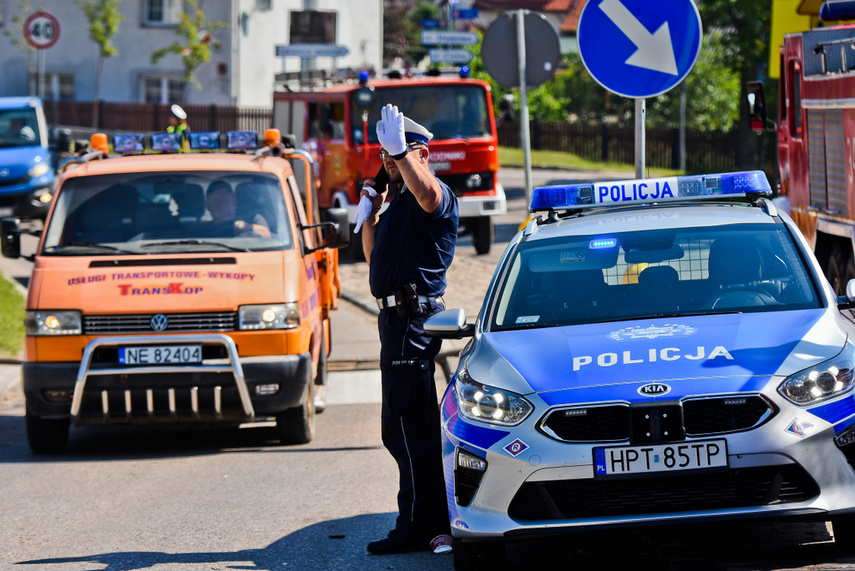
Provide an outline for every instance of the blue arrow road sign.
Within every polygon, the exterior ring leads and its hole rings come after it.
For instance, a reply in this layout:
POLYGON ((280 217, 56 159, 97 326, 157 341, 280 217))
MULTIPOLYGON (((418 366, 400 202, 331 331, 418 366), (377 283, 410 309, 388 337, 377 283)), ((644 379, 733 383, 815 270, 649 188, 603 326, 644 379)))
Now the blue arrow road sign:
POLYGON ((343 57, 349 53, 348 47, 340 46, 332 44, 292 44, 288 45, 276 45, 276 57, 292 56, 304 58, 329 57, 343 57))
POLYGON ((577 31, 580 54, 585 66, 597 82, 607 89, 619 95, 632 98, 647 98, 666 92, 680 83, 694 66, 701 46, 702 32, 700 16, 694 2, 689 0, 591 0, 583 8, 577 31))

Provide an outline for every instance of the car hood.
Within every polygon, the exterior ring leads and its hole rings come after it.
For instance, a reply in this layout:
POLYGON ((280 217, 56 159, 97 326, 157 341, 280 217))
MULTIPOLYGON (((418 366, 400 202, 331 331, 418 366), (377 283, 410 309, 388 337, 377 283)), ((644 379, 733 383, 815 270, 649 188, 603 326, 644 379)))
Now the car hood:
POLYGON ((30 168, 39 163, 48 160, 48 151, 40 146, 27 146, 25 147, 11 147, 13 148, 0 147, 0 171, 8 170, 8 174, 0 173, 0 182, 4 179, 14 180, 25 176, 30 168))
POLYGON ((681 394, 698 394, 698 382, 704 382, 704 392, 718 393, 760 391, 773 376, 786 376, 832 357, 841 351, 848 337, 834 312, 824 309, 655 319, 487 333, 481 335, 463 361, 469 374, 475 381, 523 394, 538 393, 547 403, 578 402, 607 398, 631 401, 639 400, 638 386, 653 382, 672 382, 667 398, 680 398, 681 394))

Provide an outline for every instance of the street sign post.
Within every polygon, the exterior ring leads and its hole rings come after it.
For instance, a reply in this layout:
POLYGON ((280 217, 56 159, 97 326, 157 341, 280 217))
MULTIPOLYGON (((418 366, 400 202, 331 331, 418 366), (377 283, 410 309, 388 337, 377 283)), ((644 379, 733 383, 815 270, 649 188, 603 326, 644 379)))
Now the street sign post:
POLYGON ((322 57, 330 57, 334 58, 346 56, 349 52, 348 47, 331 44, 292 44, 288 45, 276 45, 276 57, 282 57, 291 56, 305 58, 303 59, 322 57))
POLYGON ((594 79, 608 90, 625 97, 636 99, 636 177, 644 177, 645 143, 644 130, 645 98, 661 94, 681 83, 694 66, 701 46, 702 30, 700 16, 693 0, 660 0, 653 2, 646 0, 590 0, 582 10, 577 30, 580 55, 584 65, 594 79))

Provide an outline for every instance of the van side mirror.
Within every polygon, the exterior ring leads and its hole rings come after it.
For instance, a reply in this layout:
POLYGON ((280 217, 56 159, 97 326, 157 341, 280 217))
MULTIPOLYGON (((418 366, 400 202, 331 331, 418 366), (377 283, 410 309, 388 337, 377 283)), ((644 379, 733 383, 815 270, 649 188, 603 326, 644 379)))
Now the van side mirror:
POLYGON ((750 81, 746 83, 747 88, 748 106, 750 127, 753 132, 759 134, 765 132, 767 119, 764 90, 762 82, 758 81, 750 81))
POLYGON ((5 218, 0 221, 0 253, 5 257, 15 259, 20 258, 20 220, 17 218, 5 218))
POLYGON ((325 217, 329 226, 324 229, 324 241, 328 247, 339 249, 349 246, 350 242, 350 237, 348 234, 350 226, 347 210, 343 208, 330 208, 325 210, 325 217))

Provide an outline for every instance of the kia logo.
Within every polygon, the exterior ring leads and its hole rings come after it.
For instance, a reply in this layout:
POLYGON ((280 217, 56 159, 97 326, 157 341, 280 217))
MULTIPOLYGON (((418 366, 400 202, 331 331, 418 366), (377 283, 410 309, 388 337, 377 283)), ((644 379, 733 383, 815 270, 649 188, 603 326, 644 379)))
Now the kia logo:
POLYGON ((663 383, 648 383, 638 388, 638 393, 643 396, 661 396, 666 394, 670 392, 672 388, 668 385, 663 383))
POLYGON ((163 331, 167 328, 168 322, 167 317, 163 314, 156 314, 151 318, 150 323, 152 330, 159 332, 163 331))

